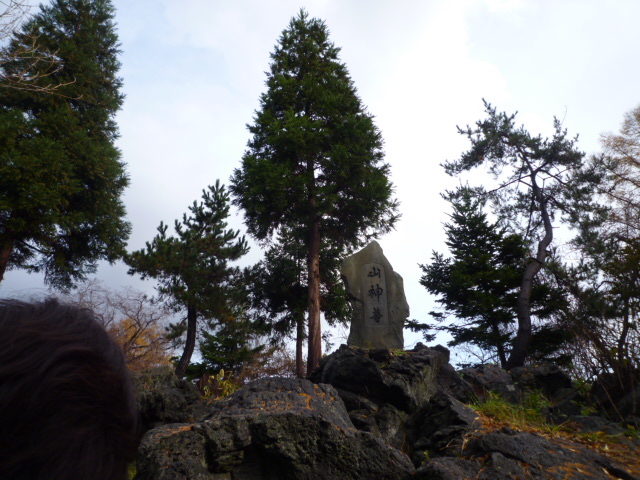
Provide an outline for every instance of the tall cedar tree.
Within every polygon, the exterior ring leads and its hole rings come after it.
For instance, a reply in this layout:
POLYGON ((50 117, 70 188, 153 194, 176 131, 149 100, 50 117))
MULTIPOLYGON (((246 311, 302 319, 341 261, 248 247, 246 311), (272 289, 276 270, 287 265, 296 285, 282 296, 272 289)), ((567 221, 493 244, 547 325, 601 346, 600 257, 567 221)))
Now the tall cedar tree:
POLYGON ((566 213, 576 205, 589 208, 590 188, 583 183, 580 188, 570 182, 577 179, 574 174, 581 170, 584 154, 575 148, 575 139, 568 139, 558 120, 554 120, 555 133, 550 139, 532 135, 522 127, 517 128, 514 123, 515 115, 500 113, 485 101, 485 108, 488 118, 477 122, 475 128, 458 129, 460 133, 468 137, 472 145, 470 150, 462 155, 460 160, 445 162, 444 168, 451 176, 486 164, 500 185, 488 194, 497 205, 497 212, 501 220, 514 224, 514 230, 524 228, 526 239, 537 239, 537 251, 527 262, 522 277, 517 304, 518 330, 507 364, 507 368, 522 366, 528 354, 532 336, 531 299, 535 279, 549 257, 553 234, 552 221, 557 214, 566 213))
MULTIPOLYGON (((269 330, 274 341, 280 341, 284 337, 293 335, 296 340, 296 375, 302 379, 305 375, 303 352, 303 342, 307 337, 305 331, 305 313, 308 303, 308 292, 307 277, 304 272, 306 250, 302 235, 293 235, 285 230, 280 241, 276 241, 265 254, 265 259, 256 266, 253 284, 253 305, 256 319, 269 330)), ((320 262, 321 308, 327 321, 331 324, 343 321, 349 317, 350 310, 343 284, 338 274, 338 268, 340 253, 328 248, 322 248, 320 262)))
POLYGON ((442 196, 452 204, 451 223, 445 224, 446 242, 452 257, 446 259, 441 253, 433 252, 431 264, 421 266, 424 274, 420 282, 431 293, 441 297, 437 302, 443 306, 445 312, 432 312, 433 316, 442 321, 452 314, 458 321, 442 329, 454 336, 450 346, 471 343, 484 350, 491 350, 498 357, 503 368, 507 365, 507 346, 511 339, 511 325, 515 323, 517 296, 527 251, 526 244, 521 236, 508 233, 496 223, 490 223, 482 210, 485 202, 466 186, 442 196))
POLYGON ((184 214, 182 221, 175 220, 175 236, 167 236, 167 226, 161 222, 158 228, 159 233, 144 249, 131 253, 126 259, 130 274, 139 274, 144 278, 155 278, 159 283, 157 289, 161 298, 176 310, 184 312, 186 316, 177 327, 178 332, 186 332, 186 341, 183 353, 176 368, 176 373, 180 378, 184 376, 195 347, 198 330, 198 320, 204 321, 206 326, 232 321, 240 287, 241 273, 238 268, 229 266, 229 262, 237 260, 249 251, 244 237, 239 237, 239 232, 227 228, 226 220, 229 214, 229 194, 219 182, 203 191, 202 201, 193 203, 189 208, 190 215, 184 214))
POLYGON ((306 281, 303 277, 305 258, 304 252, 300 252, 296 242, 286 243, 277 242, 268 249, 263 260, 255 267, 252 294, 252 305, 257 321, 268 329, 272 341, 278 342, 295 331, 296 347, 296 376, 303 379, 305 375, 303 352, 303 343, 306 338, 305 319, 305 314, 308 304, 306 281))
POLYGON ((301 11, 283 32, 275 49, 267 78, 267 92, 260 97, 261 108, 256 112, 253 125, 248 127, 253 136, 243 157, 241 168, 235 170, 231 180, 234 203, 243 209, 249 234, 268 243, 275 233, 304 231, 302 238, 307 253, 308 319, 309 327, 307 373, 318 366, 322 353, 320 324, 321 252, 328 246, 341 253, 348 252, 368 239, 390 230, 397 219, 397 202, 391 199, 393 187, 388 178, 389 166, 383 162, 382 138, 370 115, 363 106, 345 66, 338 59, 339 50, 329 40, 328 29, 322 20, 309 18, 306 12, 301 11))
POLYGON ((37 38, 37 49, 12 60, 3 65, 8 75, 19 75, 27 64, 32 70, 27 75, 38 76, 38 63, 31 60, 30 55, 48 55, 57 57, 57 69, 38 79, 44 89, 48 84, 56 86, 55 94, 38 93, 31 90, 0 89, 0 198, 0 282, 8 268, 45 273, 45 281, 55 287, 66 288, 95 271, 98 261, 104 259, 112 262, 124 254, 130 226, 124 219, 125 210, 120 197, 129 181, 120 154, 114 143, 119 134, 114 117, 122 105, 121 80, 117 75, 119 47, 114 21, 114 9, 109 0, 54 0, 49 6, 45 6, 15 34, 9 49, 22 52, 37 38))

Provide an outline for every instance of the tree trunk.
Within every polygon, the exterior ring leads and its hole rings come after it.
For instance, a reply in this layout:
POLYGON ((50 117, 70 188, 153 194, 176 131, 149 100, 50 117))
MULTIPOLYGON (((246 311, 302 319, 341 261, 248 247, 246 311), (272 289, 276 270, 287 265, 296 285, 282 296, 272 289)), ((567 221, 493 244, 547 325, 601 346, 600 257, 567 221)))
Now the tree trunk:
POLYGON ((2 245, 0 252, 0 283, 2 282, 5 272, 7 268, 10 256, 13 249, 13 243, 9 240, 5 240, 2 245))
POLYGON ((322 353, 321 338, 320 311, 320 222, 317 217, 313 222, 311 230, 308 260, 308 323, 309 327, 308 344, 307 375, 310 375, 319 365, 322 353))
POLYGON ((296 378, 305 378, 305 372, 303 356, 303 341, 305 336, 304 327, 304 314, 299 314, 296 320, 297 331, 296 340, 296 378))
POLYGON ((624 365, 625 361, 627 357, 627 339, 630 327, 630 311, 629 298, 627 297, 625 291, 625 297, 623 303, 623 326, 617 343, 618 351, 618 365, 624 365))
MULTIPOLYGON (((498 356, 500 363, 501 368, 505 369, 507 364, 505 349, 503 343, 497 343, 496 347, 498 356)), ((496 337, 497 341, 500 337, 500 333, 499 328, 497 324, 492 324, 492 330, 496 337)))
POLYGON ((195 307, 191 305, 188 305, 187 310, 187 336, 184 350, 176 368, 176 376, 181 379, 183 378, 185 374, 195 348, 197 320, 197 313, 195 307))
POLYGON ((535 183, 535 178, 532 178, 533 191, 537 201, 540 206, 540 210, 545 230, 545 236, 539 241, 536 257, 531 259, 525 269, 517 302, 518 331, 513 343, 513 347, 506 367, 508 370, 516 367, 523 366, 530 346, 532 331, 532 327, 530 309, 531 298, 534 279, 543 266, 548 254, 547 250, 553 238, 553 231, 551 221, 547 209, 547 201, 543 197, 542 193, 535 183))

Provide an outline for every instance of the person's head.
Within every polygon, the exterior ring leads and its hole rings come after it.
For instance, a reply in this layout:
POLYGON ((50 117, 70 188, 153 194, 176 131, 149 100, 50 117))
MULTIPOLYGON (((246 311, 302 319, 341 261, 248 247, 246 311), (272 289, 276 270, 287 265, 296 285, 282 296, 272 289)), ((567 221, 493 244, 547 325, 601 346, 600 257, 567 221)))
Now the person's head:
POLYGON ((134 393, 123 355, 89 310, 64 305, 53 299, 37 303, 0 300, 0 479, 61 480, 119 480, 127 478, 127 464, 134 459, 138 442, 138 417, 134 393))

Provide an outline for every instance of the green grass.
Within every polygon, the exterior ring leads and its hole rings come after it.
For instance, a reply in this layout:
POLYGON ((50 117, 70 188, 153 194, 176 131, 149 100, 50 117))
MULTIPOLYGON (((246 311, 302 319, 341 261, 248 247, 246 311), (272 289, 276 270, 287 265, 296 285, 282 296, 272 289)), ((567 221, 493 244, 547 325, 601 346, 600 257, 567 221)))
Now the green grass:
POLYGON ((544 428, 545 430, 558 428, 548 424, 543 409, 550 407, 551 403, 545 396, 538 392, 533 392, 526 395, 522 402, 518 404, 512 403, 504 399, 498 393, 490 392, 488 398, 484 401, 477 402, 470 406, 475 410, 482 415, 496 422, 505 424, 517 430, 527 430, 544 428))

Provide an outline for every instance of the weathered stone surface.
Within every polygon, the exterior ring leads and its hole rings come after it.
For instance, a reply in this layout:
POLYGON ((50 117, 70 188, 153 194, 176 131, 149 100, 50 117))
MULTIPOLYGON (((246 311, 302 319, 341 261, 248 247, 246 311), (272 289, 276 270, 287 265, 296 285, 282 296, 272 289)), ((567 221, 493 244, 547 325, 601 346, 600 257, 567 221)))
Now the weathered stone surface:
POLYGON ((579 444, 560 439, 548 439, 535 434, 519 432, 506 428, 500 431, 485 432, 469 439, 463 452, 458 452, 456 457, 428 458, 416 472, 414 479, 433 480, 457 480, 461 479, 502 480, 518 479, 547 480, 551 479, 562 480, 569 478, 578 480, 597 479, 607 480, 614 478, 631 480, 637 477, 624 465, 617 464, 604 456, 579 444))
MULTIPOLYGON (((199 422, 168 425, 152 430, 145 435, 138 460, 138 480, 205 480, 340 479, 456 480, 470 478, 485 480, 530 479, 640 479, 640 463, 631 460, 639 444, 622 433, 626 427, 594 417, 570 417, 567 427, 607 433, 618 438, 611 446, 611 455, 604 449, 591 449, 568 436, 543 435, 495 427, 496 422, 477 417, 476 412, 462 403, 471 397, 471 388, 448 363, 448 350, 443 347, 428 348, 419 344, 413 351, 398 353, 383 349, 366 350, 344 346, 323 360, 311 380, 333 382, 335 386, 294 379, 263 379, 248 385, 227 399, 208 406, 209 411, 199 422)), ((518 398, 529 389, 542 390, 553 396, 567 388, 565 380, 552 368, 529 368, 518 373, 518 398), (549 386, 543 385, 545 376, 552 379, 549 386)), ((475 384, 492 390, 511 383, 499 370, 482 368, 473 372, 475 384)))
POLYGON ((259 479, 263 480, 288 479, 406 479, 413 473, 414 468, 407 456, 370 434, 355 429, 336 390, 329 385, 315 385, 306 380, 271 378, 256 381, 226 399, 214 404, 206 420, 192 425, 170 425, 153 430, 145 436, 138 462, 138 479, 235 479, 240 480, 259 479))
POLYGON ((151 369, 134 375, 133 379, 137 394, 137 399, 143 431, 165 424, 193 421, 203 414, 205 407, 205 402, 201 399, 196 387, 187 381, 178 379, 173 370, 167 367, 151 369))
MULTIPOLYGON (((343 345, 337 351, 322 360, 320 366, 310 378, 315 383, 327 383, 337 388, 339 392, 347 392, 358 395, 378 404, 387 403, 405 412, 416 411, 428 402, 438 389, 438 375, 442 367, 447 364, 448 358, 441 350, 422 347, 396 355, 389 361, 378 362, 371 358, 368 351, 343 345)), ((379 351, 374 351, 377 358, 381 358, 379 351)))
POLYGON ((503 398, 512 401, 517 401, 519 396, 510 374, 498 366, 491 364, 486 364, 475 367, 471 367, 460 370, 461 376, 472 386, 474 394, 480 399, 487 399, 489 392, 497 392, 503 398))
MULTIPOLYGON (((511 459, 510 465, 506 470, 511 470, 518 465, 525 470, 526 474, 523 478, 541 479, 602 479, 619 478, 627 480, 631 480, 636 477, 624 466, 617 463, 593 450, 561 438, 553 439, 546 438, 536 434, 515 431, 509 428, 505 428, 500 431, 489 432, 471 439, 468 443, 466 455, 481 457, 488 454, 501 460, 495 463, 505 465, 504 459, 511 459)), ((508 476, 492 478, 514 478, 508 476)))
POLYGON ((476 412, 452 397, 443 393, 438 393, 414 418, 408 430, 412 446, 412 459, 418 466, 426 456, 430 457, 446 455, 455 455, 461 453, 465 436, 479 428, 478 417, 476 412))
POLYGON ((482 467, 481 463, 478 461, 452 457, 442 457, 428 461, 416 471, 415 480, 450 480, 473 479, 478 478, 478 474, 482 467))
POLYGON ((341 269, 341 273, 353 310, 353 314, 348 342, 349 345, 370 349, 404 349, 403 329, 405 320, 409 315, 409 307, 405 297, 402 277, 394 271, 378 243, 373 241, 366 247, 343 261, 341 269))
POLYGON ((467 400, 471 399, 471 391, 469 387, 448 363, 449 351, 441 346, 430 348, 419 343, 413 350, 392 355, 388 350, 376 349, 368 351, 343 345, 336 352, 324 358, 319 369, 312 375, 311 380, 318 383, 329 383, 335 386, 344 402, 354 427, 379 437, 391 446, 411 453, 414 464, 419 465, 423 459, 418 458, 429 446, 418 447, 412 444, 423 435, 416 426, 424 424, 441 426, 443 435, 449 434, 447 442, 457 435, 461 437, 464 431, 457 424, 450 432, 447 425, 437 423, 431 418, 426 418, 425 409, 429 409, 434 396, 446 396, 446 409, 452 404, 462 405, 456 398, 467 400), (421 448, 417 458, 414 452, 421 448))
POLYGON ((573 398, 576 392, 572 387, 571 379, 568 373, 558 366, 550 363, 541 363, 537 364, 514 368, 510 370, 511 377, 518 387, 524 390, 539 390, 552 401, 559 402, 573 398))

